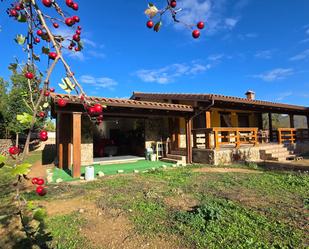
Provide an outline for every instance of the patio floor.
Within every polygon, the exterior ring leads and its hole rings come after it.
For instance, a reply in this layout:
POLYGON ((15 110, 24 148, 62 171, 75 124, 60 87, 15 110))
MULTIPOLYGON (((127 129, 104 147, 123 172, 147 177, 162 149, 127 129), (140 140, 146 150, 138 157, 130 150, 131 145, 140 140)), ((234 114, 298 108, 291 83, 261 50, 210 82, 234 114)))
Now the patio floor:
MULTIPOLYGON (((140 173, 141 172, 152 169, 162 168, 163 165, 166 165, 168 167, 172 167, 172 165, 174 164, 160 161, 148 161, 144 159, 145 160, 140 160, 135 162, 118 164, 113 164, 105 165, 97 164, 91 165, 94 167, 95 175, 97 175, 98 171, 102 172, 106 175, 114 175, 118 174, 118 170, 123 170, 123 174, 133 173, 135 169, 136 171, 137 169, 140 173)), ((55 182, 60 178, 65 182, 80 180, 77 178, 72 178, 71 175, 71 170, 62 170, 58 168, 55 167, 53 171, 53 182, 55 182)), ((85 170, 85 166, 84 165, 81 169, 81 173, 83 177, 85 170)))

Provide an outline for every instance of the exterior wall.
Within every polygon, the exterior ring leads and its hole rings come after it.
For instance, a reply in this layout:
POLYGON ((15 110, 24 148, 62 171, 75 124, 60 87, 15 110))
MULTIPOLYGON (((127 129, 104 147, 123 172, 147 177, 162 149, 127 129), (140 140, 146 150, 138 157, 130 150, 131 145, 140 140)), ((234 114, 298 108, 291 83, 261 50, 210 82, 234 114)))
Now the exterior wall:
POLYGON ((81 133, 81 163, 84 167, 84 165, 89 165, 93 164, 93 126, 91 122, 88 117, 82 116, 81 133))
POLYGON ((214 165, 225 165, 235 163, 235 161, 260 161, 260 155, 259 148, 252 147, 250 148, 230 149, 222 150, 198 149, 193 149, 193 162, 198 163, 204 163, 214 165))
POLYGON ((168 131, 168 119, 166 118, 150 118, 145 120, 145 148, 152 148, 156 141, 166 141, 166 138, 169 136, 168 131))
POLYGON ((230 112, 231 114, 231 119, 232 127, 238 127, 238 113, 249 113, 249 126, 252 127, 258 127, 258 116, 257 118, 258 113, 247 111, 236 110, 224 109, 220 109, 216 108, 211 110, 211 126, 214 127, 221 127, 220 116, 220 112, 230 112))
POLYGON ((180 126, 179 142, 179 148, 186 148, 186 127, 185 120, 184 118, 180 118, 179 121, 180 123, 179 128, 180 126))

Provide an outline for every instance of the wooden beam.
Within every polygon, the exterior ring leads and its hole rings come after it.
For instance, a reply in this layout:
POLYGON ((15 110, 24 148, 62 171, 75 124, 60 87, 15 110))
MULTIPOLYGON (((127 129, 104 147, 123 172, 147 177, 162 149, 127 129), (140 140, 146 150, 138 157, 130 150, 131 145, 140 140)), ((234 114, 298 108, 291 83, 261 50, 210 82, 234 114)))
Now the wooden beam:
POLYGON ((192 152, 191 135, 192 125, 192 121, 191 119, 187 119, 185 120, 186 124, 186 159, 187 163, 191 164, 192 162, 192 152))
POLYGON ((73 163, 72 174, 73 178, 77 178, 80 177, 81 173, 81 114, 83 113, 75 113, 77 112, 73 113, 72 123, 73 125, 73 163))
POLYGON ((293 114, 289 114, 290 124, 290 128, 294 128, 294 115, 293 114))
POLYGON ((273 131, 272 118, 272 114, 270 113, 268 113, 269 127, 269 134, 270 142, 273 142, 273 131))
POLYGON ((204 128, 211 128, 211 112, 210 111, 206 111, 205 114, 206 125, 205 123, 206 127, 204 128))

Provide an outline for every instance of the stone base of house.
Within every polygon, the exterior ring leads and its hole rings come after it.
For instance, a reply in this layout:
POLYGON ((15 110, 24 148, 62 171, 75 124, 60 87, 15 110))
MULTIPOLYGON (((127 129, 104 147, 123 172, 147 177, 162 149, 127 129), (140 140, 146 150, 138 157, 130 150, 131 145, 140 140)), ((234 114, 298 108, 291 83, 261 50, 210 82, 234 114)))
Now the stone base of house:
POLYGON ((205 149, 198 149, 194 148, 193 151, 193 162, 198 163, 204 163, 212 165, 226 165, 241 161, 260 161, 260 155, 259 148, 257 147, 246 147, 248 148, 232 149, 223 149, 219 150, 205 149))

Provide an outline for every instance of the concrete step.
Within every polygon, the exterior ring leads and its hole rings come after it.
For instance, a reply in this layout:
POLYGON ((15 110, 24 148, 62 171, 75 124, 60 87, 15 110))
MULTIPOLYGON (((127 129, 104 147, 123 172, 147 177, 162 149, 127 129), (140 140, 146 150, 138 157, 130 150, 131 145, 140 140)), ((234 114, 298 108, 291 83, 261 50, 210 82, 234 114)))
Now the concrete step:
POLYGON ((281 152, 269 153, 263 154, 267 157, 281 157, 285 156, 288 157, 289 155, 293 155, 288 151, 285 151, 281 152))
POLYGON ((263 149, 261 150, 260 148, 260 152, 263 153, 267 153, 265 154, 270 153, 275 153, 280 152, 289 151, 288 149, 284 147, 285 148, 277 148, 263 149))
POLYGON ((184 161, 185 163, 186 159, 186 156, 181 155, 167 154, 166 157, 172 159, 174 159, 180 161, 184 161))
POLYGON ((174 159, 163 157, 165 158, 161 158, 160 160, 165 162, 177 164, 179 161, 174 159))
POLYGON ((281 156, 277 157, 273 157, 269 160, 276 161, 283 161, 292 160, 297 156, 293 155, 288 155, 290 156, 281 156))
POLYGON ((177 150, 172 150, 170 154, 175 155, 177 155, 186 156, 186 151, 184 148, 183 150, 181 149, 177 150))

